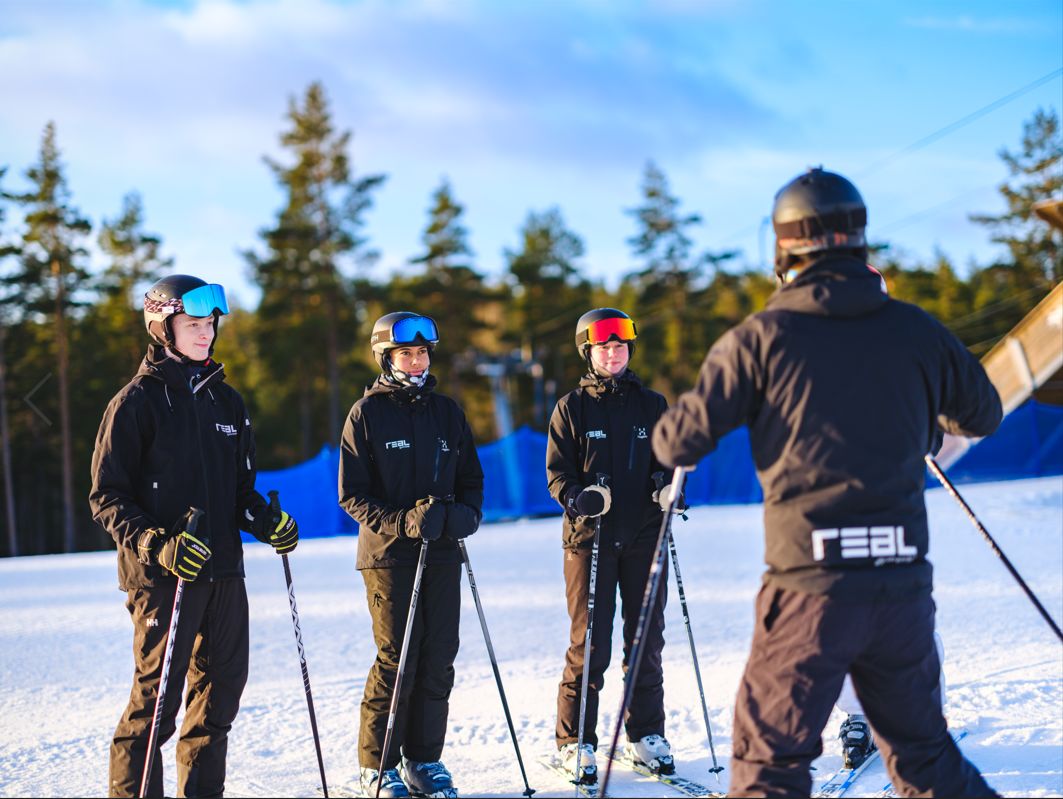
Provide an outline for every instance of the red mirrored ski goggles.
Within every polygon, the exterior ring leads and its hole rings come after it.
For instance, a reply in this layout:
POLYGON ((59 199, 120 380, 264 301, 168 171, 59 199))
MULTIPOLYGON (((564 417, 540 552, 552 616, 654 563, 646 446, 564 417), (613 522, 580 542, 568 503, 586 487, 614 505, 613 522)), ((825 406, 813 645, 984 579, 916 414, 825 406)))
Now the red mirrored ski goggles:
POLYGON ((634 341, 637 337, 636 327, 633 320, 629 318, 616 317, 599 320, 589 324, 584 333, 582 343, 597 344, 605 343, 614 337, 622 341, 634 341))

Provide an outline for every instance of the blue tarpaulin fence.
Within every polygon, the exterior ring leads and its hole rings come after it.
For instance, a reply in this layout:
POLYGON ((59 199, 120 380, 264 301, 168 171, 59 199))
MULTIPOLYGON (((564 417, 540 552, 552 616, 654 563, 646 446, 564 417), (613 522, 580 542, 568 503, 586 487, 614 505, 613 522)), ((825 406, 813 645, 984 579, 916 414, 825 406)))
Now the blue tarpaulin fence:
MULTIPOLYGON (((992 481, 1063 474, 1063 408, 1041 404, 1032 399, 1006 417, 997 433, 980 442, 949 469, 949 476, 957 483, 992 481)), ((490 521, 529 516, 560 514, 560 508, 547 492, 545 478, 546 435, 524 426, 506 438, 477 448, 485 475, 484 519, 490 521)), ((339 450, 326 446, 315 458, 286 470, 259 473, 258 488, 264 494, 270 490, 279 490, 283 507, 298 520, 301 536, 310 537, 357 533, 357 525, 337 504, 339 450)), ((756 475, 750 449, 748 430, 744 427, 723 438, 717 451, 704 460, 687 478, 686 497, 690 505, 759 503, 763 497, 756 475)))

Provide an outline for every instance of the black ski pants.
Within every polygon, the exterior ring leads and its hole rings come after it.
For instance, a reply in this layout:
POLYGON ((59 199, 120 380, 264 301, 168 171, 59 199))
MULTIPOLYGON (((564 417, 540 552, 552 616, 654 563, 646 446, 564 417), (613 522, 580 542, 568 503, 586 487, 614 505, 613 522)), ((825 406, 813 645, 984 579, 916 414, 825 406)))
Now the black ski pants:
POLYGON ((822 750, 821 736, 848 672, 899 796, 996 797, 974 766, 963 757, 948 731, 942 710, 939 657, 933 639, 935 607, 931 595, 895 601, 859 602, 803 593, 767 585, 758 594, 752 647, 736 699, 730 796, 747 797, 808 797, 813 787, 809 767, 822 750))
MULTIPOLYGON (((178 797, 218 797, 223 796, 228 733, 235 718, 248 673, 248 601, 243 579, 235 578, 210 582, 203 580, 185 584, 157 741, 158 748, 174 735, 183 686, 187 677, 185 713, 176 751, 178 797)), ((110 751, 109 790, 110 797, 133 797, 139 793, 177 584, 176 580, 129 591, 126 605, 134 626, 134 679, 129 701, 116 729, 110 751)), ((163 797, 163 764, 157 748, 147 796, 163 797)))
MULTIPOLYGON (((621 547, 611 543, 600 547, 597 568, 594 616, 583 741, 597 747, 596 725, 600 692, 604 684, 604 675, 610 662, 613 626, 619 588, 623 626, 623 670, 626 674, 656 543, 656 537, 621 547)), ((568 610, 571 621, 569 646, 557 698, 556 742, 558 747, 577 742, 586 632, 588 623, 588 606, 592 549, 564 550, 564 571, 568 610)), ((664 735, 664 702, 662 656, 664 641, 664 611, 667 599, 667 565, 666 561, 656 603, 651 613, 635 690, 625 716, 625 730, 629 740, 634 741, 651 734, 664 735)))
MULTIPOLYGON (((459 647, 461 563, 425 565, 411 636, 389 752, 384 762, 385 769, 396 767, 401 754, 411 761, 432 762, 440 760, 445 741, 449 709, 449 698, 454 682, 454 663, 459 647)), ((365 681, 359 740, 359 762, 361 767, 379 768, 413 588, 415 567, 362 569, 377 650, 377 657, 365 681)))

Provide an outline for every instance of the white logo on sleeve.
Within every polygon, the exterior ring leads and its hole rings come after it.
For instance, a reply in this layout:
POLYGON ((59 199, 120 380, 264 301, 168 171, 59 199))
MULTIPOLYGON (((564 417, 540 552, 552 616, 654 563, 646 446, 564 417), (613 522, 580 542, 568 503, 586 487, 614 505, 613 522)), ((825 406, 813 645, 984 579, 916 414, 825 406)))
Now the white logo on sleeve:
POLYGON ((918 548, 906 543, 904 526, 880 526, 844 528, 833 528, 813 530, 811 534, 813 560, 820 561, 827 559, 827 543, 836 540, 840 543, 840 559, 874 558, 879 559, 890 559, 886 562, 911 561, 918 555, 918 548))
POLYGON ((386 450, 397 449, 408 449, 412 446, 404 439, 400 439, 394 441, 386 442, 386 450))
POLYGON ((602 430, 594 430, 586 432, 586 439, 607 439, 607 434, 602 430))
POLYGON ((221 432, 228 436, 236 436, 238 432, 236 427, 233 425, 216 423, 216 429, 221 432))

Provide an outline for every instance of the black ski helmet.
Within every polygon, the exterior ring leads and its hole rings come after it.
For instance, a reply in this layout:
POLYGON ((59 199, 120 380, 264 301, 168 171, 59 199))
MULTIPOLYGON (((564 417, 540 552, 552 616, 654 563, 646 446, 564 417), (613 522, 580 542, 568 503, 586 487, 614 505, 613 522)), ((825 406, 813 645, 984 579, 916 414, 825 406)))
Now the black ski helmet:
POLYGON ((627 343, 630 357, 634 355, 637 328, 630 316, 622 311, 612 308, 598 308, 584 313, 577 322, 575 334, 576 347, 581 356, 590 364, 590 346, 610 340, 617 340, 627 343), (596 324, 618 319, 618 324, 604 326, 596 324), (605 335, 595 336, 595 330, 603 327, 605 335))
POLYGON ((775 196, 772 218, 776 239, 775 272, 782 281, 788 271, 795 266, 802 256, 830 250, 866 250, 865 230, 867 222, 867 210, 861 195, 853 184, 842 176, 815 166, 783 186, 775 196))
POLYGON ((438 341, 438 331, 434 320, 429 317, 409 311, 399 311, 384 315, 374 323, 371 339, 371 345, 375 360, 383 373, 391 372, 391 365, 388 357, 389 351, 405 346, 428 346, 430 355, 438 341))
MULTIPOLYGON (((161 279, 149 288, 144 297, 144 320, 146 329, 153 341, 168 348, 177 355, 172 324, 172 318, 177 314, 182 313, 201 318, 212 315, 216 341, 219 315, 227 315, 229 311, 223 288, 217 284, 209 284, 200 278, 188 275, 176 274, 161 279), (189 308, 185 303, 185 296, 189 296, 189 308)), ((209 353, 213 354, 213 341, 209 353)))

